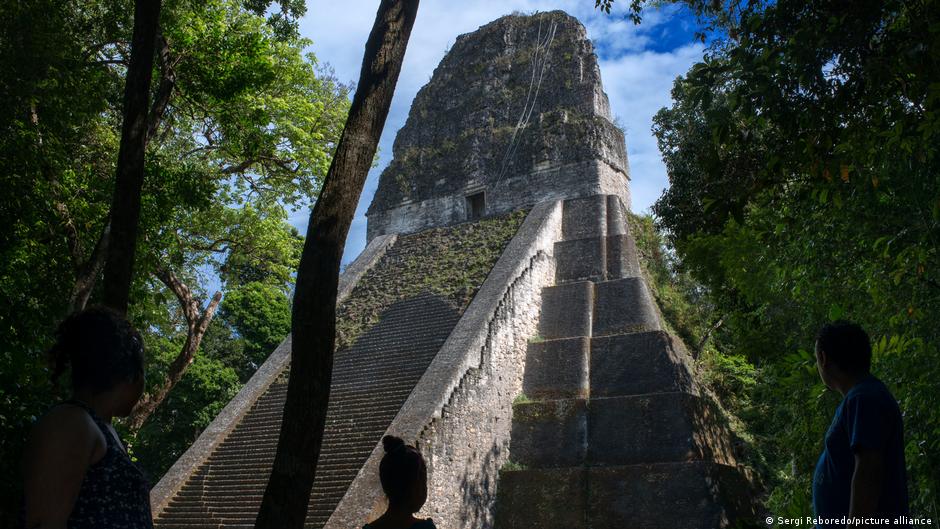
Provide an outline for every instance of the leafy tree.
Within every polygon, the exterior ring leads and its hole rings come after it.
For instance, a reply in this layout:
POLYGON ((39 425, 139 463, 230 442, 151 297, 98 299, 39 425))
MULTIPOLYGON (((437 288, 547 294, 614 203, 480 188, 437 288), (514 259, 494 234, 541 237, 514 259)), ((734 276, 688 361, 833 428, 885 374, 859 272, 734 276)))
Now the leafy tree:
MULTIPOLYGON (((232 333, 232 347, 213 346, 219 355, 199 361, 198 342, 213 328, 231 331, 227 323, 213 327, 209 301, 246 284, 231 269, 256 267, 287 297, 299 253, 299 237, 286 223, 289 210, 308 206, 319 192, 349 107, 348 87, 336 81, 329 70, 303 51, 310 43, 296 35, 296 19, 302 12, 300 2, 281 2, 281 10, 267 2, 164 0, 151 90, 140 220, 129 313, 149 344, 158 344, 150 356, 148 392, 157 431, 173 416, 159 412, 161 402, 199 401, 197 388, 186 379, 190 364, 203 366, 200 376, 218 377, 218 389, 201 393, 206 398, 226 399, 231 372, 245 377, 247 361, 234 358, 245 351, 239 334, 255 332, 249 326, 232 333), (177 348, 175 357, 165 353, 170 346, 177 348)), ((100 282, 121 126, 123 85, 127 72, 132 26, 130 0, 97 0, 89 2, 30 0, 0 5, 0 145, 4 182, 0 189, 0 290, 8 301, 0 310, 0 440, 5 479, 1 526, 15 524, 20 446, 34 419, 63 390, 50 387, 43 354, 60 317, 102 297, 100 282)), ((145 424, 134 446, 138 453, 154 453, 158 437, 145 424)), ((204 424, 180 420, 180 439, 191 439, 204 424)), ((256 320, 245 325, 269 325, 256 320)))
POLYGON ((283 292, 275 286, 260 282, 250 282, 231 290, 227 293, 222 308, 223 319, 236 330, 243 341, 243 353, 246 364, 241 371, 253 372, 267 357, 270 352, 290 333, 290 300, 283 292))
POLYGON ((937 166, 940 24, 936 2, 887 1, 844 4, 818 1, 738 2, 717 3, 692 0, 683 3, 699 15, 714 39, 705 58, 675 83, 673 106, 658 113, 654 125, 670 178, 670 186, 652 209, 677 252, 678 266, 702 284, 721 324, 710 338, 725 358, 745 358, 756 367, 756 383, 738 400, 737 411, 745 420, 766 470, 772 512, 802 516, 810 511, 810 477, 837 397, 819 383, 812 353, 814 331, 826 320, 843 317, 859 321, 874 338, 874 370, 894 391, 905 417, 907 458, 913 512, 936 518, 940 483, 940 414, 935 404, 937 396, 938 318, 940 306, 937 247, 940 242, 940 174, 937 166))

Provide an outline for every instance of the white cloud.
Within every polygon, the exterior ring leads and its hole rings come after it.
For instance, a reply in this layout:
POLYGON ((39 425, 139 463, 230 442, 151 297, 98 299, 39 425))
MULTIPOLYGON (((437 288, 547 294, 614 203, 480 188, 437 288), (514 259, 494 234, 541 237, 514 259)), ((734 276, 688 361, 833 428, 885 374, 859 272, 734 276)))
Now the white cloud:
POLYGON ((631 173, 631 192, 634 212, 646 212, 668 184, 666 173, 655 139, 651 132, 653 115, 661 108, 669 105, 671 100, 670 92, 675 77, 685 73, 692 64, 702 56, 703 48, 701 44, 691 44, 668 53, 644 52, 624 55, 617 59, 600 62, 603 81, 610 100, 613 114, 624 125, 631 173))
MULTIPOLYGON (((344 262, 350 261, 364 248, 366 224, 365 213, 375 191, 379 174, 391 158, 392 143, 397 132, 404 124, 412 101, 418 90, 429 81, 432 72, 458 35, 469 32, 501 16, 517 11, 526 13, 562 9, 575 16, 584 24, 601 57, 600 66, 605 89, 609 96, 613 113, 625 125, 632 177, 633 210, 645 212, 661 193, 667 182, 664 168, 650 130, 652 115, 670 101, 669 92, 674 78, 683 73, 702 55, 702 46, 689 44, 671 51, 658 53, 651 51, 656 28, 668 22, 674 11, 646 11, 640 27, 621 16, 602 14, 594 10, 594 4, 588 0, 473 0, 457 3, 434 0, 425 0, 420 7, 380 146, 379 166, 370 172, 347 242, 344 262)), ((313 40, 312 49, 320 61, 330 63, 341 81, 357 81, 364 48, 379 1, 352 4, 322 0, 311 0, 301 26, 301 34, 313 40)), ((309 212, 301 211, 291 216, 291 222, 303 232, 306 228, 309 212)))

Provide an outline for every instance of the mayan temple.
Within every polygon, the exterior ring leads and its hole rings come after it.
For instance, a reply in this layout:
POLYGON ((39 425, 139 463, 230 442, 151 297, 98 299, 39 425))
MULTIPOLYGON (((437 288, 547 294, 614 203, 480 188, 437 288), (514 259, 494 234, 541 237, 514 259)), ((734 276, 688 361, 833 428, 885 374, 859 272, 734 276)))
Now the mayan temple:
MULTIPOLYGON (((689 353, 667 330, 641 271, 628 223, 630 178, 623 133, 613 124, 592 44, 576 18, 557 12, 503 17, 459 38, 414 100, 368 212, 368 246, 341 274, 338 304, 338 341, 325 434, 307 519, 309 528, 355 529, 384 512, 384 499, 377 479, 383 434, 396 434, 419 447, 429 464, 429 499, 419 516, 433 518, 440 529, 625 528, 719 528, 754 519, 751 480, 736 460, 727 421, 695 378, 689 353)), ((273 460, 290 369, 289 336, 151 492, 157 528, 247 528, 253 525, 273 460)))

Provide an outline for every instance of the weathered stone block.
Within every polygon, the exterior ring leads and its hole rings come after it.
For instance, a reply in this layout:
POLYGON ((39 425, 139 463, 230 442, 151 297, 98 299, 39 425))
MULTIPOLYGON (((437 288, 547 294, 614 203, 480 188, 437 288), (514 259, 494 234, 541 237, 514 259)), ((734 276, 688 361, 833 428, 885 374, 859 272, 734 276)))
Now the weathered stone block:
POLYGON ((650 393, 680 391, 696 393, 688 366, 688 354, 679 341, 663 331, 644 332, 592 338, 590 358, 590 389, 592 397, 624 396, 650 393))
POLYGON ((594 283, 587 281, 583 281, 544 288, 542 292, 542 306, 539 324, 539 335, 545 339, 566 338, 591 335, 592 319, 594 308, 594 283))
POLYGON ((722 462, 733 462, 730 445, 727 441, 727 430, 722 427, 720 415, 703 398, 683 393, 660 393, 626 397, 594 398, 590 400, 588 419, 589 433, 588 463, 594 465, 615 465, 694 460, 716 460, 722 462))
POLYGON ((602 282, 595 285, 594 304, 594 313, 592 335, 597 336, 655 330, 659 330, 661 327, 652 296, 649 292, 643 279, 639 277, 635 277, 602 282))
POLYGON ((587 447, 587 405, 584 399, 562 399, 558 400, 518 403, 513 405, 512 430, 510 448, 510 456, 513 461, 528 467, 550 468, 555 467, 575 466, 583 464, 587 447))
POLYGON ((588 492, 588 527, 595 529, 617 529, 627 527, 634 529, 713 529, 744 526, 749 527, 761 522, 751 491, 751 485, 740 469, 710 462, 684 462, 605 467, 592 467, 587 470, 588 492))
POLYGON ((605 248, 606 252, 606 277, 611 280, 624 278, 641 276, 641 273, 637 256, 635 242, 632 236, 628 234, 607 236, 605 248))
POLYGON ((584 238, 601 237, 606 235, 607 221, 607 195, 596 195, 588 197, 566 200, 563 205, 562 238, 567 241, 584 238))
POLYGON ((625 206, 620 196, 611 194, 607 196, 607 236, 622 235, 629 233, 625 206))
POLYGON ((605 238, 601 237, 594 237, 556 242, 554 246, 554 251, 556 262, 556 283, 588 280, 595 281, 602 281, 606 279, 607 273, 607 260, 605 238))
POLYGON ((590 339, 585 337, 529 343, 527 352, 523 388, 525 395, 532 399, 587 398, 589 391, 589 361, 590 339))
POLYGON ((557 469, 546 469, 504 470, 500 472, 496 508, 495 528, 503 529, 567 529, 587 527, 586 513, 587 497, 586 476, 587 470, 583 468, 561 468, 557 469))

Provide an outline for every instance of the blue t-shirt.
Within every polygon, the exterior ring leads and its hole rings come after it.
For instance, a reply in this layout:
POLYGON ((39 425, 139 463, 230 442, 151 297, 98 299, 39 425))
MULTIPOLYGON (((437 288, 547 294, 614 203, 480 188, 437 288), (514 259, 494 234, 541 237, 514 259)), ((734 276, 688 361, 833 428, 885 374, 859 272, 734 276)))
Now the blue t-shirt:
MULTIPOLYGON (((849 390, 836 410, 833 420, 825 436, 825 446, 816 466, 813 483, 813 504, 816 517, 837 518, 848 515, 850 505, 851 483, 854 472, 854 449, 867 448, 880 450, 883 456, 883 468, 882 485, 876 515, 894 520, 898 515, 909 515, 907 483, 905 467, 902 420, 897 402, 883 383, 872 375, 868 375, 849 390)), ((818 528, 843 526, 831 524, 818 524, 818 528)))

